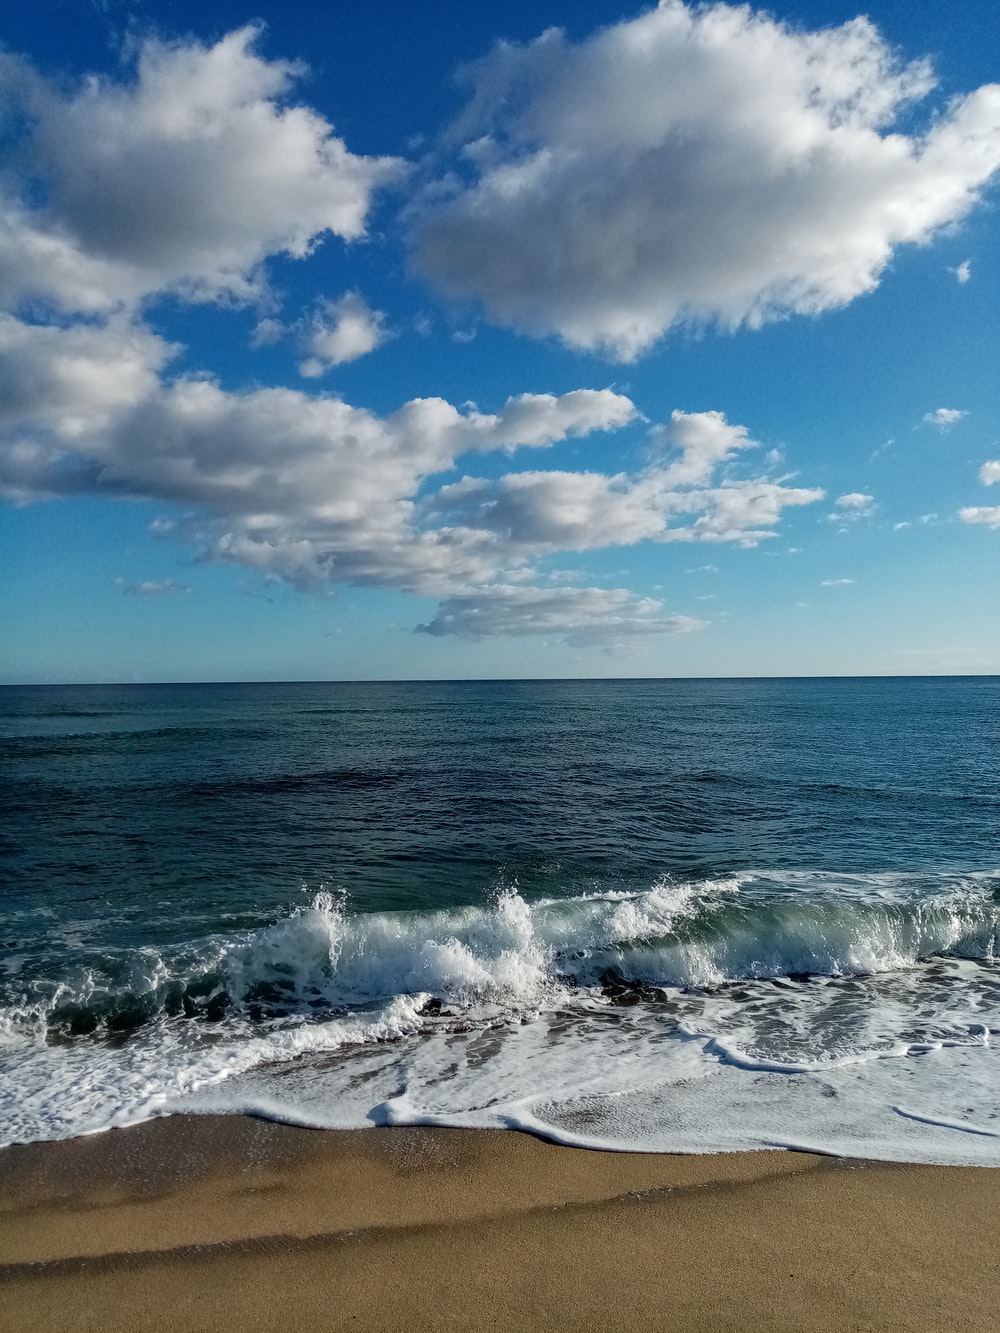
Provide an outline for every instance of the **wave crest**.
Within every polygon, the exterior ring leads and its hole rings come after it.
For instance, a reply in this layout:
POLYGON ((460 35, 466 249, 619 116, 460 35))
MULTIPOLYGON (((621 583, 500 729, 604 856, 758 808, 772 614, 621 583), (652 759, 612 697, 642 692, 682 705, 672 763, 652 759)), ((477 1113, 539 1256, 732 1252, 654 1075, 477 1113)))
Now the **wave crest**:
POLYGON ((736 982, 813 975, 840 977, 899 971, 937 955, 992 961, 1000 951, 1000 885, 987 875, 909 892, 899 883, 826 886, 758 875, 684 882, 664 877, 642 893, 603 893, 529 903, 510 887, 488 905, 420 912, 350 914, 344 897, 325 892, 273 923, 235 936, 211 936, 166 950, 112 951, 54 982, 30 981, 0 1011, 0 1034, 57 1040, 95 1032, 113 1036, 162 1018, 280 1020, 324 1018, 405 996, 424 996, 467 1016, 491 1008, 513 1013, 549 1006, 576 989, 615 986, 704 991, 736 982))

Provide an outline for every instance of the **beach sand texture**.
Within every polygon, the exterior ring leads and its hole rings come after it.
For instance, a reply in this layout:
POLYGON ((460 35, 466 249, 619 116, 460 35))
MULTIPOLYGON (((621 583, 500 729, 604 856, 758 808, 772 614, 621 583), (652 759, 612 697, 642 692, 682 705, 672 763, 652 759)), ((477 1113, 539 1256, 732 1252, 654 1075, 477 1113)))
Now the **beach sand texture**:
POLYGON ((315 1133, 241 1117, 177 1117, 82 1139, 9 1148, 0 1153, 0 1326, 9 1330, 446 1329, 994 1330, 1000 1289, 995 1228, 1000 1205, 1000 1173, 986 1169, 861 1163, 788 1152, 690 1156, 597 1153, 554 1146, 520 1133, 435 1129, 315 1133))

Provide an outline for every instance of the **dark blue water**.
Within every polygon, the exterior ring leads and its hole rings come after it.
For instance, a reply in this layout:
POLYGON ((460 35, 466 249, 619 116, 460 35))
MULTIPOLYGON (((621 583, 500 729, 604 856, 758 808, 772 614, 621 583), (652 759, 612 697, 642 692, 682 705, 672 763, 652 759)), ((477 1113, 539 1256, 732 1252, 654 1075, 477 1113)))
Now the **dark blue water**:
MULTIPOLYGON (((300 977, 294 949, 264 988, 283 1021, 349 1014, 420 988, 446 1004, 490 989, 525 1000, 516 981, 498 981, 497 962, 529 946, 480 936, 504 894, 531 911, 548 984, 572 974, 574 985, 699 985, 700 981, 892 971, 857 963, 876 937, 888 962, 956 954, 988 969, 1000 906, 1000 678, 895 679, 499 682, 3 688, 0 692, 4 795, 0 842, 4 954, 0 1007, 15 1038, 43 1044, 151 1040, 152 1024, 198 1024, 201 1037, 259 1000, 261 982, 233 983, 231 949, 307 916, 320 892, 343 932, 375 932, 404 934, 411 945, 457 941, 493 978, 476 989, 471 972, 384 958, 379 981, 332 986, 300 977), (554 944, 554 902, 583 921, 594 901, 644 906, 634 938, 603 922, 603 935, 554 944), (954 930, 928 923, 956 893, 968 895, 954 930), (689 959, 699 939, 714 960, 704 976, 689 959), (650 927, 647 895, 673 896, 650 927), (574 959, 599 955, 602 969, 591 975, 574 959)), ((335 975, 343 942, 331 946, 322 968, 335 975)), ((259 1035, 260 1007, 246 1020, 259 1035)))
POLYGON ((113 906, 140 931, 170 929, 186 916, 224 921, 233 913, 266 918, 305 885, 342 885, 359 908, 378 910, 483 901, 501 877, 516 877, 524 894, 574 894, 600 887, 638 888, 661 872, 710 876, 761 867, 856 872, 988 867, 1000 857, 1000 682, 993 678, 845 680, 509 682, 13 688, 0 691, 0 722, 7 796, 2 860, 7 905, 113 906))

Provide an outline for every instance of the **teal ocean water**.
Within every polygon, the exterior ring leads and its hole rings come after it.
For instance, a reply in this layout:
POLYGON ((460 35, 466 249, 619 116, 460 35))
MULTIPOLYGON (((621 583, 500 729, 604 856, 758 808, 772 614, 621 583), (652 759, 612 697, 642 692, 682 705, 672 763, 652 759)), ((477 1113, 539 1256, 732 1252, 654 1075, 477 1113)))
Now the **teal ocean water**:
POLYGON ((619 1150, 712 1151, 780 1145, 891 1159, 1000 1164, 1000 962, 1000 678, 598 681, 2 688, 0 696, 4 796, 0 843, 0 1143, 64 1138, 183 1110, 247 1112, 318 1127, 415 1124, 523 1127, 565 1143, 619 1150))

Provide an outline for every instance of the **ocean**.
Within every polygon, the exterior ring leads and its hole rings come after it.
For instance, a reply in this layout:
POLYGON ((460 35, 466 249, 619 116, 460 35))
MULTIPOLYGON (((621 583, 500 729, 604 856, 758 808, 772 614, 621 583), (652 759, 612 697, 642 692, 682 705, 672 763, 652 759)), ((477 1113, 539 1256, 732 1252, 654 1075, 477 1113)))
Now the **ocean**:
POLYGON ((523 1128, 564 1144, 611 1150, 713 1152, 778 1146, 889 1160, 1000 1165, 1000 836, 1000 677, 764 680, 644 680, 33 687, 0 688, 4 796, 0 832, 0 1143, 63 1139, 179 1112, 251 1114, 322 1129, 404 1124, 523 1128))

